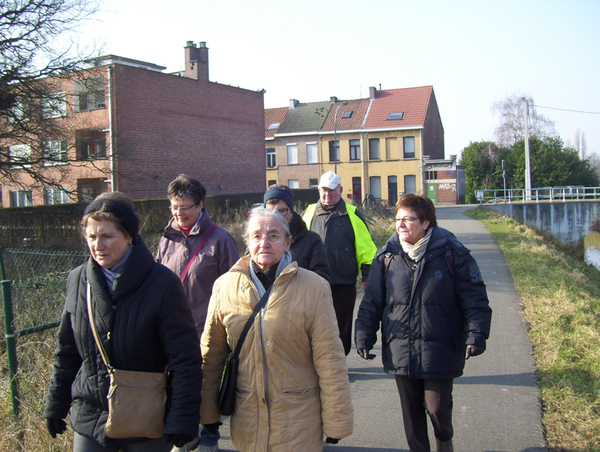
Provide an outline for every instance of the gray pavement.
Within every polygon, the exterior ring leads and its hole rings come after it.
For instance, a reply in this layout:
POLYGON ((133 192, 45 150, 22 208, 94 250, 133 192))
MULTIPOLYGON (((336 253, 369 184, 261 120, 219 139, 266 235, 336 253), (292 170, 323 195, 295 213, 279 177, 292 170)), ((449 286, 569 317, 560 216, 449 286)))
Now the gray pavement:
MULTIPOLYGON (((462 243, 471 250, 480 267, 493 311, 491 336, 485 354, 467 360, 464 375, 454 381, 454 443, 456 452, 540 452, 546 450, 542 428, 540 394, 537 386, 531 345, 527 335, 527 328, 520 313, 519 299, 501 253, 494 239, 482 223, 473 220, 461 213, 472 206, 438 207, 437 213, 440 226, 452 231, 462 243)), ((379 342, 372 351, 378 355, 372 362, 361 359, 353 349, 347 359, 355 414, 354 434, 334 446, 328 444, 323 448, 327 452, 407 452, 408 448, 403 430, 400 403, 393 378, 382 371, 379 342)), ((225 418, 221 433, 220 450, 234 451, 229 438, 228 419, 225 418)), ((433 435, 430 428, 431 445, 435 449, 433 435)), ((358 293, 357 308, 362 295, 358 293)))

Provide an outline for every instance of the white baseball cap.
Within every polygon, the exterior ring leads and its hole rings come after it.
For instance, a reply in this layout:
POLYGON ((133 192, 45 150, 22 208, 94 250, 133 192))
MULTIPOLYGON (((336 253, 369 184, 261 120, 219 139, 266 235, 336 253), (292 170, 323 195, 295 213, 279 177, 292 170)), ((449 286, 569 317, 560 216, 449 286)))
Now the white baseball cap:
POLYGON ((319 188, 325 187, 332 190, 341 185, 341 178, 336 174, 332 171, 328 171, 321 176, 319 184, 319 188))

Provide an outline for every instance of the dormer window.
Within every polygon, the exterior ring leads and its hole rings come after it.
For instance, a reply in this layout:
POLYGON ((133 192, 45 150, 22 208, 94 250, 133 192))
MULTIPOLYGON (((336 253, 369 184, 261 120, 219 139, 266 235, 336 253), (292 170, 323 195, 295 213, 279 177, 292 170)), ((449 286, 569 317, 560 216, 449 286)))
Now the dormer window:
POLYGON ((273 122, 275 123, 271 123, 268 127, 267 130, 275 130, 280 126, 280 122, 273 122))
POLYGON ((403 118, 404 112, 392 112, 388 114, 387 120, 402 120, 403 118))
POLYGON ((353 113, 353 111, 351 110, 347 110, 349 111, 344 111, 343 116, 342 114, 342 118, 351 118, 351 117, 353 113))

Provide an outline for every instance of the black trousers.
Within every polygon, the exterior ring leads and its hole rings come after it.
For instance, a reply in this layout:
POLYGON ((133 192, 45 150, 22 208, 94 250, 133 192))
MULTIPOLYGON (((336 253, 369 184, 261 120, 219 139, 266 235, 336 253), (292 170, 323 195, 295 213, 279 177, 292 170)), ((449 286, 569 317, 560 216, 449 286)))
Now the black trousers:
POLYGON ((349 354, 352 342, 352 326, 354 309, 357 293, 355 284, 332 284, 331 286, 333 302, 341 338, 346 356, 349 354))
POLYGON ((431 452, 427 426, 427 413, 433 425, 435 437, 442 441, 447 441, 453 438, 452 413, 452 399, 453 379, 445 380, 416 379, 400 376, 395 376, 397 388, 400 395, 405 432, 409 447, 411 452, 431 452))

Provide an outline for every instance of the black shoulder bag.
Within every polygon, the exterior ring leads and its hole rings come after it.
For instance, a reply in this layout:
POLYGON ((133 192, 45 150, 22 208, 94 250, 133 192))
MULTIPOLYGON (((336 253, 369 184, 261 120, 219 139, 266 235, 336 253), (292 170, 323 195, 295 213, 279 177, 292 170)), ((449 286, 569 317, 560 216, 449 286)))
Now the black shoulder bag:
POLYGON ((230 416, 235 413, 236 391, 236 385, 238 373, 239 356, 243 343, 252 324, 258 312, 265 305, 271 291, 270 287, 257 304, 247 322, 240 336, 234 352, 228 354, 226 361, 219 392, 218 403, 218 408, 221 415, 230 416))

